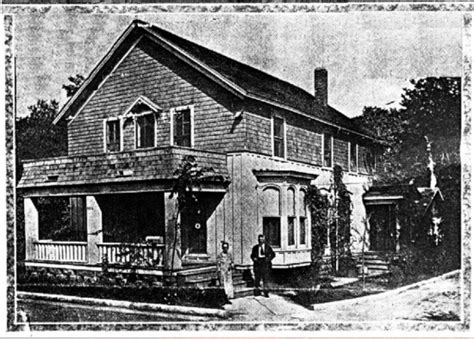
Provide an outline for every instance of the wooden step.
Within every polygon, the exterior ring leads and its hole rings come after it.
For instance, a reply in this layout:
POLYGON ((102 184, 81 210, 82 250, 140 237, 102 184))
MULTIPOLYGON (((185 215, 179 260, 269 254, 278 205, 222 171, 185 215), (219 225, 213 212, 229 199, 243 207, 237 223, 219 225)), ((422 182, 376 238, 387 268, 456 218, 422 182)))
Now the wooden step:
POLYGON ((239 298, 243 297, 252 296, 254 292, 253 293, 254 289, 251 287, 246 287, 244 288, 235 288, 234 291, 234 298, 239 298))

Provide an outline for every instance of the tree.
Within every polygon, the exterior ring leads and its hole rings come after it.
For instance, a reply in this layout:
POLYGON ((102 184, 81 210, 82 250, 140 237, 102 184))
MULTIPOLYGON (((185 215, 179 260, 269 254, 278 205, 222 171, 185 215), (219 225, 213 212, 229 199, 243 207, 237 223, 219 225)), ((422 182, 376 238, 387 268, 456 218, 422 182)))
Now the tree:
POLYGON ((22 160, 30 159, 34 159, 64 155, 66 151, 65 134, 66 130, 64 125, 52 126, 52 122, 58 111, 58 103, 54 100, 49 101, 39 100, 36 104, 28 107, 30 114, 17 120, 16 127, 17 157, 22 160))
MULTIPOLYGON (((49 100, 40 99, 35 104, 28 107, 29 114, 25 116, 16 118, 15 126, 16 156, 16 183, 20 180, 22 173, 22 162, 23 160, 62 156, 67 154, 67 126, 65 120, 55 125, 51 124, 58 113, 59 103, 55 100, 49 100)), ((23 238, 24 234, 23 229, 24 225, 23 214, 23 200, 21 196, 17 194, 16 208, 17 228, 18 258, 24 258, 23 248, 20 244, 24 242, 23 238)), ((73 84, 66 84, 62 86, 67 92, 68 96, 72 96, 84 78, 80 74, 67 79, 73 84)))
POLYGON ((68 97, 72 97, 79 88, 82 83, 83 83, 84 79, 83 75, 77 74, 73 76, 68 77, 69 84, 63 84, 62 88, 66 91, 67 98, 68 97))
POLYGON ((447 267, 452 268, 460 264, 461 171, 460 162, 461 114, 461 78, 449 77, 438 78, 429 77, 411 81, 412 88, 405 89, 400 103, 401 108, 397 110, 390 110, 374 107, 366 107, 362 115, 354 120, 366 128, 378 132, 379 137, 387 143, 387 147, 382 157, 378 167, 383 169, 378 174, 378 183, 414 183, 418 186, 429 186, 430 173, 427 167, 429 159, 427 149, 428 141, 432 144, 431 151, 435 165, 434 170, 437 177, 438 186, 444 197, 444 201, 440 207, 440 214, 443 220, 440 226, 440 231, 443 237, 440 245, 436 251, 441 256, 439 262, 447 267))
POLYGON ((418 81, 412 80, 413 88, 404 89, 399 110, 373 107, 365 107, 362 116, 353 119, 369 130, 376 131, 379 138, 388 144, 381 160, 382 171, 380 179, 385 182, 408 182, 414 178, 421 184, 427 185, 427 168, 426 137, 433 143, 433 156, 438 168, 460 162, 459 148, 461 131, 461 87, 460 79, 445 77, 439 78, 429 77, 418 81))

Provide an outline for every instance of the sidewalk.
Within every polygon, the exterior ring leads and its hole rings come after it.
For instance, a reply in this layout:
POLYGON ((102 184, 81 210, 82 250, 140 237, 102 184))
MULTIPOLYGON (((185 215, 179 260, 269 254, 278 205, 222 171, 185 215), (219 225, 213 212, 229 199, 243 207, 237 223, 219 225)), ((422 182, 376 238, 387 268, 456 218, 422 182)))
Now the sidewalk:
POLYGON ((314 312, 300 305, 294 303, 290 300, 282 296, 276 295, 271 293, 268 299, 262 296, 251 296, 232 300, 232 305, 226 305, 225 308, 230 317, 227 321, 261 322, 274 321, 298 321, 311 316, 314 312))
POLYGON ((314 311, 294 303, 288 298, 273 294, 268 298, 260 296, 256 297, 252 296, 232 300, 232 305, 226 305, 225 309, 230 316, 229 321, 256 322, 270 321, 287 322, 309 321, 314 322, 367 321, 422 320, 426 321, 435 320, 454 320, 461 315, 461 303, 459 274, 435 278, 409 286, 367 297, 344 300, 336 302, 314 305, 314 311))

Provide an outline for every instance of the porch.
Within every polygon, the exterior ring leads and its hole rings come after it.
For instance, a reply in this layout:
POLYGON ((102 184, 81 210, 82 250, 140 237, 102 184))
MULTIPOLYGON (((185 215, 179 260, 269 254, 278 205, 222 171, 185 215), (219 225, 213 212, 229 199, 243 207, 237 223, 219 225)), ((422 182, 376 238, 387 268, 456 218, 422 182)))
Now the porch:
POLYGON ((170 147, 171 148, 95 156, 65 157, 26 163, 24 173, 19 185, 24 199, 25 225, 25 263, 28 267, 97 272, 105 269, 116 272, 130 270, 156 276, 178 276, 191 269, 215 266, 207 244, 207 222, 216 206, 224 195, 227 175, 225 155, 170 147), (206 165, 212 164, 215 172, 208 176, 197 194, 202 197, 200 206, 177 214, 177 198, 171 194, 174 169, 184 155, 192 155, 205 161, 206 165), (196 213, 201 217, 197 221, 196 213))

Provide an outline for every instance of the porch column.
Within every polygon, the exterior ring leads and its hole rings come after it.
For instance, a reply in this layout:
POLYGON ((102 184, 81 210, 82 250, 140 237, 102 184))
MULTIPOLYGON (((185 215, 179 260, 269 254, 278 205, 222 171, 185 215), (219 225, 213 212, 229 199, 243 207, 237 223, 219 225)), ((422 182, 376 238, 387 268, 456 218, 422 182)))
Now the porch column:
POLYGON ((96 264, 101 262, 98 244, 102 243, 103 239, 102 216, 102 212, 98 203, 95 196, 86 196, 87 220, 87 247, 88 263, 92 264, 96 264))
MULTIPOLYGON (((164 265, 165 269, 179 269, 182 267, 181 254, 181 236, 180 227, 176 228, 177 202, 176 196, 170 199, 171 193, 166 191, 164 194, 164 198, 165 230, 165 244, 164 265)), ((179 215, 177 222, 180 223, 179 215)))
POLYGON ((30 198, 24 198, 25 232, 25 260, 35 260, 35 249, 34 244, 38 241, 39 237, 39 216, 38 211, 32 199, 30 198))
POLYGON ((398 214, 399 216, 399 209, 398 204, 395 204, 394 208, 395 212, 394 214, 395 220, 395 251, 397 254, 400 250, 400 234, 401 226, 400 224, 398 214))

